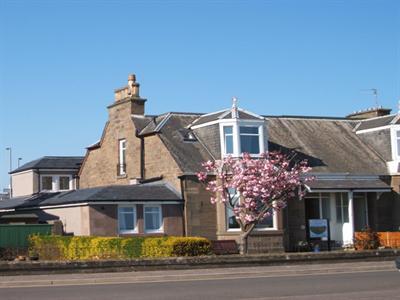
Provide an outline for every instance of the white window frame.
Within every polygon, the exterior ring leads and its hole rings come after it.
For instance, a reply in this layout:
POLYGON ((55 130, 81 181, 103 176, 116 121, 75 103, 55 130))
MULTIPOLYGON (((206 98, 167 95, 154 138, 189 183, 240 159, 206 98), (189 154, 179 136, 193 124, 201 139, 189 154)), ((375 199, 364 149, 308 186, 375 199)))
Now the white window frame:
POLYGON ((136 205, 118 205, 117 216, 118 214, 118 233, 121 234, 134 234, 138 233, 137 213, 137 209, 136 205), (133 223, 134 225, 134 229, 128 230, 121 230, 120 225, 120 209, 122 208, 132 208, 134 213, 133 223))
POLYGON ((73 190, 73 179, 72 175, 66 174, 56 174, 58 175, 50 174, 41 174, 40 177, 40 184, 39 182, 41 192, 59 192, 73 190), (51 177, 52 179, 52 188, 51 190, 45 189, 43 189, 42 178, 44 177, 51 177), (69 189, 59 189, 60 177, 69 177, 69 189))
POLYGON ((249 154, 253 157, 260 157, 260 153, 261 154, 266 151, 266 146, 264 142, 265 140, 264 124, 264 120, 251 120, 229 119, 225 120, 220 120, 219 124, 220 132, 220 140, 221 154, 222 158, 231 155, 234 157, 240 157, 242 154, 241 150, 240 137, 240 127, 258 127, 259 145, 259 154, 249 154), (232 125, 233 143, 233 153, 226 153, 225 137, 224 132, 224 127, 228 127, 232 125))
MULTIPOLYGON (((256 227, 252 230, 255 231, 260 231, 258 232, 267 231, 274 231, 278 230, 278 216, 277 212, 273 210, 272 223, 273 226, 271 227, 264 227, 258 228, 256 227)), ((229 225, 228 212, 231 208, 228 204, 224 204, 225 208, 224 207, 225 213, 225 227, 227 232, 239 232, 241 231, 240 227, 238 228, 229 228, 229 225)))
POLYGON ((119 147, 118 148, 118 153, 119 173, 120 176, 126 175, 126 148, 127 150, 126 143, 126 139, 120 139, 118 143, 119 147), (125 166, 125 171, 124 168, 124 164, 125 166))
POLYGON ((156 204, 145 204, 147 205, 143 205, 143 223, 144 233, 163 233, 164 231, 164 226, 162 209, 162 205, 156 204), (147 229, 146 226, 146 208, 150 208, 148 207, 157 207, 159 210, 159 219, 160 227, 157 229, 147 229))

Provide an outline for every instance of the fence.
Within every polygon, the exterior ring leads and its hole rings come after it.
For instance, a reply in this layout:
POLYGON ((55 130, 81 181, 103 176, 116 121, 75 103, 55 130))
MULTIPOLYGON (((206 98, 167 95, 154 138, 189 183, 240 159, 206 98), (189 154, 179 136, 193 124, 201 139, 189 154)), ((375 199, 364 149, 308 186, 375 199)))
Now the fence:
POLYGON ((17 224, 13 225, 0 225, 0 248, 28 248, 28 237, 33 234, 46 235, 50 235, 52 230, 52 225, 46 224, 17 224))
MULTIPOLYGON (((372 234, 376 234, 376 238, 377 238, 379 242, 379 246, 381 246, 389 248, 400 248, 400 232, 378 232, 374 233, 372 234)), ((362 240, 366 241, 370 237, 371 233, 366 232, 355 232, 355 239, 358 240, 362 240)))

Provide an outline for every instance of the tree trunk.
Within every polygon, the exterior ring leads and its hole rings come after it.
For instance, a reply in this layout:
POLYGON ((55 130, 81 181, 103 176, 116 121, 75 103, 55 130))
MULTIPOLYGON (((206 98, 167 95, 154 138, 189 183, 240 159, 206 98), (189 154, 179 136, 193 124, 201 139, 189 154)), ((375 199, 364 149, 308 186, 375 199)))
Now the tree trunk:
POLYGON ((248 235, 246 233, 242 233, 244 234, 241 234, 240 239, 239 251, 241 255, 247 254, 248 252, 248 235))

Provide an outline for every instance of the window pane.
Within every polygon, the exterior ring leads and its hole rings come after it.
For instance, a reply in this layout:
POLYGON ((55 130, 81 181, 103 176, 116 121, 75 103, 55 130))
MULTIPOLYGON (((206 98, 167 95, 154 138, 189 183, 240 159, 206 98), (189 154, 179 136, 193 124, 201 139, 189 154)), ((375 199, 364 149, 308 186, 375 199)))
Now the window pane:
POLYGON ((321 198, 322 206, 322 218, 326 219, 330 219, 330 199, 331 198, 327 197, 326 198, 322 196, 321 198))
POLYGON ((241 147, 241 151, 242 153, 246 152, 252 154, 256 154, 260 153, 259 143, 259 139, 258 135, 256 136, 241 135, 240 137, 241 147))
POLYGON ((397 141, 397 155, 400 156, 400 138, 398 138, 397 141))
POLYGON ((161 217, 161 212, 160 207, 145 207, 144 209, 145 229, 146 230, 151 230, 149 231, 155 230, 155 231, 160 229, 161 225, 160 221, 161 217))
POLYGON ((246 126, 241 126, 240 129, 240 134, 258 134, 258 132, 259 134, 258 127, 250 126, 252 127, 246 126))
POLYGON ((256 228, 272 228, 273 226, 273 216, 271 213, 271 215, 265 218, 260 222, 256 225, 256 228))
POLYGON ((42 179, 42 190, 52 190, 52 176, 43 176, 42 179))
POLYGON ((232 134, 233 132, 233 127, 231 126, 224 126, 223 129, 224 127, 223 131, 224 129, 224 135, 228 134, 232 134))
MULTIPOLYGON (((225 214, 226 212, 227 228, 230 229, 239 229, 240 227, 237 221, 234 213, 231 207, 227 204, 225 214)), ((235 207, 238 203, 239 201, 239 195, 240 194, 236 193, 236 190, 232 188, 229 188, 228 190, 229 194, 232 199, 232 202, 235 207)))
POLYGON ((67 176, 60 176, 59 179, 59 190, 69 190, 70 188, 69 181, 70 183, 70 178, 67 176))
POLYGON ((396 135, 399 139, 400 137, 400 131, 398 131, 400 130, 396 131, 396 135))
POLYGON ((119 208, 118 209, 119 231, 134 231, 135 229, 135 208, 133 207, 121 207, 119 208))
POLYGON ((232 154, 233 152, 233 136, 225 136, 225 153, 228 154, 232 154))
POLYGON ((341 199, 341 195, 340 193, 336 193, 335 195, 336 199, 336 219, 337 223, 342 223, 342 208, 341 199))

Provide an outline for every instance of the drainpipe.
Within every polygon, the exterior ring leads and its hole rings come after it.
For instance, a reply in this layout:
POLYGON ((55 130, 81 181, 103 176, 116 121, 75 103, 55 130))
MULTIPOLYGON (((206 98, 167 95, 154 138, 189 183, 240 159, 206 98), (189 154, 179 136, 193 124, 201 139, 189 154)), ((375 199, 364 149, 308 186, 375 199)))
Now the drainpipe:
POLYGON ((145 159, 144 155, 145 155, 144 151, 145 151, 144 137, 139 135, 138 129, 137 131, 136 129, 135 136, 140 139, 140 177, 142 180, 145 179, 145 159))

